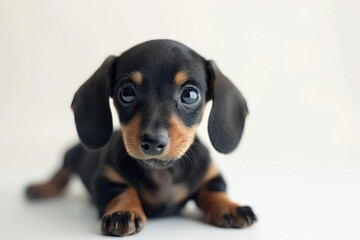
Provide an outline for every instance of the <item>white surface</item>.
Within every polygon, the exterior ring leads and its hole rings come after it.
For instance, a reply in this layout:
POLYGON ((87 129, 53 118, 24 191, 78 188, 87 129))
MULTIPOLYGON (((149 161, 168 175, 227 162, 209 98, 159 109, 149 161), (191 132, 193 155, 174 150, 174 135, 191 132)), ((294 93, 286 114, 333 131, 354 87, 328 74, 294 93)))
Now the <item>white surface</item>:
MULTIPOLYGON (((191 239, 238 239, 295 240, 302 239, 351 240, 360 239, 359 221, 360 183, 359 169, 341 168, 308 167, 296 168, 288 167, 274 168, 253 168, 245 167, 231 170, 229 167, 225 172, 230 186, 230 196, 234 199, 252 206, 260 219, 253 227, 246 229, 224 229, 211 226, 201 222, 201 216, 192 203, 186 210, 183 216, 150 220, 141 233, 131 238, 138 239, 191 239)), ((56 239, 104 239, 100 234, 100 223, 97 219, 97 214, 95 209, 89 202, 88 196, 78 180, 73 183, 70 190, 63 197, 43 202, 29 202, 24 199, 22 190, 29 181, 35 178, 36 173, 29 174, 28 167, 23 165, 12 168, 6 171, 1 170, 2 177, 0 197, 1 201, 0 235, 1 239, 56 239)), ((45 167, 39 167, 39 171, 43 171, 45 167)))
MULTIPOLYGON (((187 44, 208 59, 214 59, 226 75, 240 88, 248 102, 250 114, 240 148, 226 157, 213 152, 214 158, 228 180, 230 195, 239 201, 253 206, 260 220, 254 227, 244 230, 233 230, 214 228, 188 218, 169 218, 150 221, 142 233, 134 238, 164 239, 170 236, 179 239, 360 239, 358 224, 360 189, 360 47, 359 21, 360 2, 354 1, 318 0, 290 1, 284 0, 220 1, 189 0, 179 1, 92 1, 0 0, 0 239, 40 239, 45 238, 62 239, 101 238, 95 209, 88 204, 86 193, 77 180, 64 197, 39 204, 26 202, 22 195, 23 189, 29 182, 47 177, 60 163, 63 151, 77 139, 70 105, 74 92, 97 68, 107 55, 119 53, 138 43, 151 39, 170 38, 187 44)), ((200 136, 208 143, 205 120, 199 130, 200 136)), ((197 215, 190 207, 186 215, 197 215)))

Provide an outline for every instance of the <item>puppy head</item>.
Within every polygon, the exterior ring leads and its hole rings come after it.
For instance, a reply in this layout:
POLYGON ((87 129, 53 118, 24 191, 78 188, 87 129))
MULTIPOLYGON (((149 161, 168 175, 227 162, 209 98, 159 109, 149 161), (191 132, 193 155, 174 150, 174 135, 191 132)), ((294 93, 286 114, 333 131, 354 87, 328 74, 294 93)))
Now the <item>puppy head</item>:
POLYGON ((182 44, 171 40, 155 40, 140 44, 128 50, 118 57, 109 56, 96 72, 79 89, 76 93, 72 104, 78 134, 84 145, 91 149, 100 148, 107 143, 112 133, 112 119, 109 104, 109 97, 111 97, 117 110, 121 125, 121 129, 127 153, 148 167, 166 167, 175 160, 181 158, 193 142, 195 135, 195 130, 201 120, 204 107, 207 101, 213 100, 213 104, 209 119, 208 130, 211 142, 217 151, 224 153, 230 153, 239 143, 243 130, 246 116, 248 112, 244 98, 236 88, 220 71, 214 62, 207 61, 195 52, 182 44))

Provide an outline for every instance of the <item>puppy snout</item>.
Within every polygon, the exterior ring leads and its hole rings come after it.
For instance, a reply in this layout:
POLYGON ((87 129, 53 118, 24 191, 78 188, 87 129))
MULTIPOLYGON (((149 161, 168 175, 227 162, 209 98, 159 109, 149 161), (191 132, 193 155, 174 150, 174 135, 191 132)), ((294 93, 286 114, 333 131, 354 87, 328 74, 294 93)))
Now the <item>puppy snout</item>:
POLYGON ((169 139, 167 135, 167 134, 162 133, 152 134, 145 133, 147 134, 142 135, 141 140, 141 146, 142 150, 145 154, 154 156, 155 155, 159 155, 164 152, 168 143, 169 139))

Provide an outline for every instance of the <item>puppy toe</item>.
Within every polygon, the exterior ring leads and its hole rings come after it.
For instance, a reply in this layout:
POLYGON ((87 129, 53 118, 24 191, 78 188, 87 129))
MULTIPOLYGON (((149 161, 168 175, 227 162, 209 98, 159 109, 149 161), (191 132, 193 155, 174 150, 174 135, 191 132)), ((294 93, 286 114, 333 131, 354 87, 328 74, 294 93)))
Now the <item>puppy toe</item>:
POLYGON ((141 217, 138 217, 138 215, 135 219, 136 232, 138 232, 142 230, 144 226, 144 222, 141 217))
POLYGON ((109 215, 105 215, 102 219, 102 223, 101 228, 103 234, 107 235, 111 235, 112 230, 113 226, 112 224, 111 217, 109 215))
POLYGON ((231 215, 233 218, 233 222, 232 227, 237 228, 242 228, 247 227, 253 224, 257 220, 256 216, 250 207, 246 206, 242 207, 238 206, 238 207, 233 208, 229 211, 231 211, 231 215))
POLYGON ((242 228, 247 227, 253 224, 258 219, 250 207, 246 206, 242 207, 238 205, 231 203, 224 204, 214 205, 205 212, 206 219, 211 223, 217 226, 227 228, 242 228))
POLYGON ((138 232, 142 230, 143 227, 146 220, 139 216, 134 212, 130 211, 116 211, 116 212, 105 214, 102 219, 101 229, 103 234, 107 235, 120 236, 126 236, 131 235, 138 232))
POLYGON ((245 207, 238 207, 237 206, 236 211, 238 218, 242 220, 244 224, 244 225, 249 226, 253 224, 253 223, 257 221, 257 218, 252 209, 248 206, 243 206, 245 207))

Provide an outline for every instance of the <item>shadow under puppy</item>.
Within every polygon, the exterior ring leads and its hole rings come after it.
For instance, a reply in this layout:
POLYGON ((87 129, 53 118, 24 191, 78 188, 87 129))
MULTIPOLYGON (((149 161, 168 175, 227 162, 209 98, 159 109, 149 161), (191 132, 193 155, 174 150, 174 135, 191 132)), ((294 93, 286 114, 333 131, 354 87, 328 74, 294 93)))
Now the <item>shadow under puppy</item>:
POLYGON ((124 236, 139 232, 146 222, 147 217, 165 216, 178 213, 188 200, 193 199, 204 214, 206 221, 217 226, 240 228, 249 226, 256 221, 256 217, 250 207, 238 205, 230 200, 225 193, 226 185, 220 173, 211 161, 208 150, 196 136, 195 130, 201 120, 205 105, 209 100, 213 102, 208 124, 208 131, 212 145, 220 153, 228 153, 235 149, 240 140, 248 112, 246 102, 240 92, 220 71, 213 61, 208 61, 183 44, 169 40, 153 40, 135 46, 117 57, 109 56, 100 67, 77 91, 72 103, 77 131, 82 143, 75 146, 66 152, 62 168, 47 182, 30 186, 26 192, 28 197, 34 199, 48 198, 60 194, 73 173, 78 174, 89 191, 102 217, 101 229, 104 234, 124 236), (112 118, 109 103, 109 96, 113 99, 121 125, 121 130, 113 132, 112 118))

